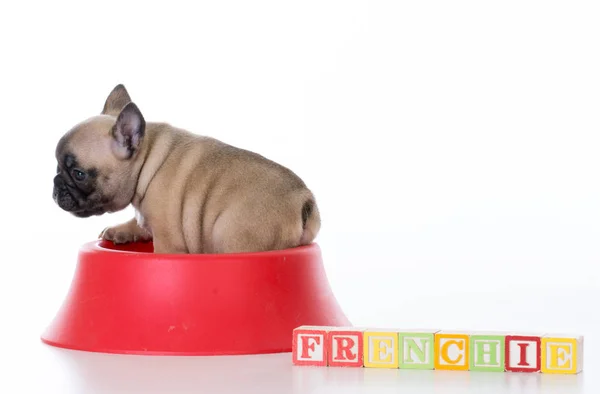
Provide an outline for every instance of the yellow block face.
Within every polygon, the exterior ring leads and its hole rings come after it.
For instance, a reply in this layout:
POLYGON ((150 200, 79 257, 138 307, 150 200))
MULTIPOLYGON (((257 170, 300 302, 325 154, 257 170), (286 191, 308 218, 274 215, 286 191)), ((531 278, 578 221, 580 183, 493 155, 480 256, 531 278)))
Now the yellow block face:
POLYGON ((577 340, 572 338, 561 338, 543 337, 541 340, 541 369, 542 373, 555 374, 575 374, 578 370, 578 347, 577 340))
POLYGON ((464 334, 436 333, 435 335, 434 364, 435 369, 442 370, 469 370, 469 358, 470 354, 469 350, 469 335, 464 334))
POLYGON ((363 344, 364 352, 364 367, 373 368, 399 368, 398 345, 398 340, 399 336, 398 332, 365 331, 363 344))

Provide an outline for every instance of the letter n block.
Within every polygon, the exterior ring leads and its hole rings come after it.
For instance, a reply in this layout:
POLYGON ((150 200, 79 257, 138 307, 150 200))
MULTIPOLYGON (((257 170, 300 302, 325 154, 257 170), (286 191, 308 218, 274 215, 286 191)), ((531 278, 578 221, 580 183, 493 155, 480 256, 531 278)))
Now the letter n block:
POLYGON ((474 371, 505 372, 505 348, 506 334, 501 332, 474 332, 470 334, 470 355, 469 370, 474 371))
POLYGON ((397 330, 377 329, 367 329, 364 333, 364 367, 369 368, 399 368, 398 355, 399 351, 398 342, 399 335, 397 330))
POLYGON ((440 330, 418 329, 406 330, 399 331, 399 367, 402 369, 423 369, 434 370, 434 345, 435 339, 434 334, 440 330))
POLYGON ((469 363, 470 349, 469 336, 466 332, 452 331, 441 331, 435 334, 434 359, 434 366, 436 370, 460 370, 465 371, 469 369, 469 363))
POLYGON ((326 344, 327 334, 330 328, 319 326, 300 326, 293 330, 292 353, 293 364, 304 366, 327 366, 327 348, 326 344))
POLYGON ((360 329, 351 327, 340 327, 328 331, 326 343, 328 359, 328 365, 332 367, 363 367, 363 335, 364 329, 360 329))
POLYGON ((584 341, 582 336, 574 335, 548 334, 541 337, 541 372, 549 374, 577 374, 583 370, 583 347, 584 341))
POLYGON ((535 373, 540 372, 541 364, 541 334, 514 333, 505 337, 505 370, 508 372, 535 373))

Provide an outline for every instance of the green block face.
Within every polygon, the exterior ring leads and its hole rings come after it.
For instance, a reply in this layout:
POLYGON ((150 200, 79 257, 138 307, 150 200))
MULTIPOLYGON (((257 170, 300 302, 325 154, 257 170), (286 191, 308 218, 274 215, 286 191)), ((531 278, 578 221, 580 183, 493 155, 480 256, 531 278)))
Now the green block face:
POLYGON ((499 335, 470 335, 470 360, 469 362, 471 371, 505 372, 505 336, 499 335))
POLYGON ((434 370, 434 333, 411 333, 399 332, 399 363, 400 369, 421 369, 434 370))

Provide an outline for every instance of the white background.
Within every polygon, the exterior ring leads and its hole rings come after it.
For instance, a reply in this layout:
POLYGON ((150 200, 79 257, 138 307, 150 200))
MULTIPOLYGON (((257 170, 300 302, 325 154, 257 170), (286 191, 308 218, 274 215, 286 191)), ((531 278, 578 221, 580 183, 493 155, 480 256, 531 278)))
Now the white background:
POLYGON ((415 392, 489 390, 524 392, 598 392, 600 384, 592 371, 599 366, 597 301, 599 296, 600 171, 600 6, 593 2, 551 1, 341 1, 60 2, 3 2, 0 6, 1 224, 0 303, 0 357, 3 361, 0 384, 16 383, 18 387, 0 392, 98 392, 173 392, 210 386, 214 393, 270 386, 274 392, 323 392, 344 386, 345 393, 365 387, 415 392), (517 377, 394 371, 334 372, 291 369, 288 356, 200 360, 113 357, 59 351, 40 344, 39 337, 68 290, 80 244, 94 239, 103 228, 129 218, 133 211, 82 220, 60 211, 51 198, 55 143, 72 125, 100 111, 107 94, 118 83, 124 83, 148 121, 165 121, 260 153, 295 170, 316 194, 324 222, 319 237, 330 282, 344 310, 356 325, 577 332, 586 335, 586 373, 577 377, 517 377), (211 367, 239 374, 237 379, 215 380, 211 367), (198 376, 198 368, 212 373, 198 376))

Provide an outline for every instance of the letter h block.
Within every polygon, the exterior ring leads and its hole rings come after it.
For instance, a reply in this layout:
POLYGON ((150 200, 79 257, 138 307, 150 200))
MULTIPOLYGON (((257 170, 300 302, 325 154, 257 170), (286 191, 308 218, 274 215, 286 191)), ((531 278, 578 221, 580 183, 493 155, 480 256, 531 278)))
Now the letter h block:
POLYGON ((506 332, 494 332, 478 331, 470 333, 470 354, 469 367, 470 371, 505 372, 505 356, 506 332))
POLYGON ((327 334, 330 328, 322 326, 300 326, 293 330, 292 349, 292 359, 294 365, 307 366, 327 366, 327 345, 326 347, 327 334))

